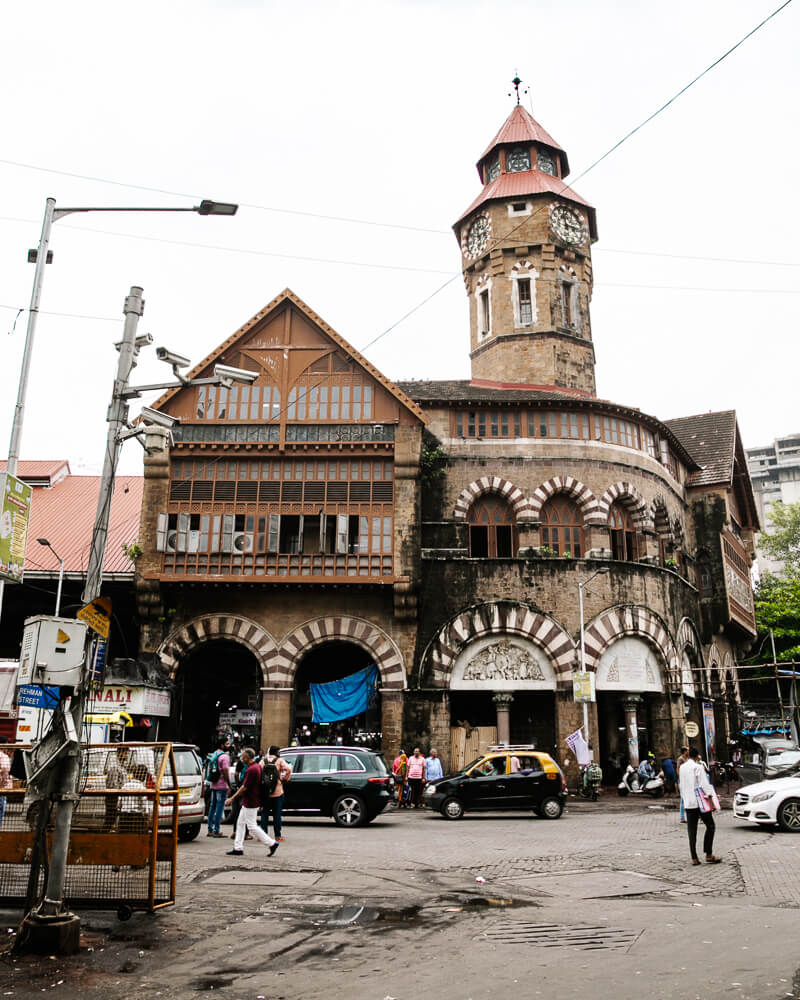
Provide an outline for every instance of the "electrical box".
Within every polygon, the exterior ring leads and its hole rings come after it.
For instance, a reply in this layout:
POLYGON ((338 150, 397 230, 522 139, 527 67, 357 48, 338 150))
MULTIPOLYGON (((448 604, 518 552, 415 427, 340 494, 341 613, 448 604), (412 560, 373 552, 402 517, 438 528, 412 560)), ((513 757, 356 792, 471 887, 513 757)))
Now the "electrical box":
POLYGON ((25 620, 17 685, 54 685, 60 687, 77 687, 83 674, 87 625, 79 620, 49 616, 39 616, 25 620))

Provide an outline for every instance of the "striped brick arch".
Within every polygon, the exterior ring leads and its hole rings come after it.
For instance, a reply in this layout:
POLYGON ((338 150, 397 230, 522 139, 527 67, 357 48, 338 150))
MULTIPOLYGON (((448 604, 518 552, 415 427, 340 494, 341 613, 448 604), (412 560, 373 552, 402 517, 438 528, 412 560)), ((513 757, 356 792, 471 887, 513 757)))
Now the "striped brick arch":
POLYGON ((693 678, 696 686, 696 691, 710 691, 710 672, 705 663, 698 631, 691 619, 684 617, 680 623, 677 634, 676 644, 679 655, 687 648, 692 651, 694 663, 697 671, 693 678))
POLYGON ((454 510, 454 519, 461 521, 466 520, 468 511, 472 504, 481 496, 487 493, 497 494, 503 496, 513 509, 517 521, 530 519, 529 503, 522 490, 509 481, 499 477, 482 477, 478 480, 473 482, 462 491, 456 502, 454 510))
POLYGON ((583 512, 584 523, 605 523, 598 501, 590 489, 581 482, 569 476, 552 478, 543 483, 535 490, 530 502, 532 520, 540 521, 542 508, 546 502, 559 492, 568 495, 577 503, 583 512))
POLYGON ((624 480, 613 485, 604 493, 599 502, 603 524, 608 521, 610 508, 613 503, 618 502, 627 508, 632 517, 634 527, 640 530, 652 526, 652 517, 643 496, 633 485, 624 480))
POLYGON ((567 632, 551 618, 547 617, 528 605, 509 601, 485 603, 468 608, 445 624, 427 647, 422 660, 422 673, 430 677, 434 687, 449 688, 452 671, 460 652, 474 640, 492 635, 515 635, 533 642, 543 650, 549 658, 556 674, 558 688, 563 688, 571 685, 571 674, 575 661, 575 644, 567 632))
POLYGON ((309 620, 285 637, 279 648, 272 653, 267 663, 271 685, 275 687, 293 688, 297 669, 304 656, 313 648, 323 643, 333 641, 347 641, 359 646, 370 654, 379 671, 381 689, 403 690, 406 686, 406 673, 399 649, 385 632, 365 620, 346 616, 337 616, 309 620))
POLYGON ((627 636, 640 638, 654 646, 661 656, 667 667, 669 678, 674 680, 680 677, 679 660, 676 647, 663 621, 650 609, 636 605, 625 605, 609 609, 591 622, 585 630, 585 649, 587 669, 596 671, 603 653, 615 640, 627 636))
POLYGON ((271 635, 260 626, 248 619, 232 615, 208 615, 198 617, 171 634, 162 644, 157 654, 173 680, 181 660, 200 645, 213 640, 225 640, 235 642, 249 649, 257 659, 265 684, 270 684, 267 663, 274 654, 277 647, 271 635))

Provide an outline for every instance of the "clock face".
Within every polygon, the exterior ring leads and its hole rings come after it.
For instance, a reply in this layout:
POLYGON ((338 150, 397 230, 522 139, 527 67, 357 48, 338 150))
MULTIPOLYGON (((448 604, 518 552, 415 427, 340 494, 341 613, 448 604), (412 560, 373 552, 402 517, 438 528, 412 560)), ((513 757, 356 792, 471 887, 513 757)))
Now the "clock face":
POLYGON ((519 147, 511 150, 507 155, 506 162, 508 171, 513 172, 526 171, 530 169, 530 155, 528 149, 519 147))
POLYGON ((491 182, 497 179, 500 175, 500 167, 499 154, 496 159, 487 165, 487 182, 491 182))
POLYGON ((579 246, 585 242, 587 235, 586 225, 582 216, 575 210, 565 205, 552 205, 549 211, 551 228, 555 235, 565 243, 572 246, 579 246))
POLYGON ((490 224, 488 216, 484 215, 479 215, 471 224, 467 230, 463 245, 464 254, 474 258, 479 256, 486 246, 488 242, 490 229, 490 224))
POLYGON ((537 166, 540 172, 555 176, 556 172, 554 158, 546 151, 539 151, 537 155, 537 166))

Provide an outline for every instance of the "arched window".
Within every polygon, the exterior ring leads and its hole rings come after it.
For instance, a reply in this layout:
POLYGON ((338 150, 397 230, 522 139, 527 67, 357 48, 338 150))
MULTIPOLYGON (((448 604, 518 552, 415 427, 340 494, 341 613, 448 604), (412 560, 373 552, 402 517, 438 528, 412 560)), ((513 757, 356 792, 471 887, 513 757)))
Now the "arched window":
POLYGON ((506 558, 515 556, 517 552, 517 533, 513 510, 501 496, 486 494, 477 499, 470 508, 467 515, 469 526, 470 554, 472 558, 506 558))
POLYGON ((582 511, 577 504, 566 495, 557 494, 542 507, 540 537, 543 546, 547 546, 560 556, 567 553, 576 558, 582 558, 585 548, 582 511))
POLYGON ((616 560, 635 561, 639 558, 637 538, 630 512, 619 502, 615 502, 610 507, 608 521, 612 558, 616 560))

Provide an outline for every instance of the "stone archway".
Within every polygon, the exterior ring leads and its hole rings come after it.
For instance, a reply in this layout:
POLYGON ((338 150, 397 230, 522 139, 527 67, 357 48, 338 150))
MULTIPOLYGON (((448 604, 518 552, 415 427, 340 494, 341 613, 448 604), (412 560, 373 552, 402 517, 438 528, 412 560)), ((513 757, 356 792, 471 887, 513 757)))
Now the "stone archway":
POLYGON ((630 511, 635 528, 640 531, 646 528, 652 527, 652 519, 645 500, 636 487, 626 481, 621 481, 608 488, 599 501, 599 506, 604 522, 607 522, 610 508, 614 502, 618 502, 630 511))
POLYGON ((230 640, 246 647, 255 655, 261 670, 264 684, 269 685, 268 660, 273 657, 277 647, 271 635, 255 622, 240 616, 219 614, 199 616, 175 630, 165 639, 157 650, 157 655, 173 681, 181 659, 200 645, 211 640, 230 640))
POLYGON ((504 497, 512 507, 517 521, 530 519, 529 504, 522 490, 511 482, 503 478, 487 476, 473 482, 462 491, 455 504, 453 515, 454 519, 460 521, 465 521, 467 517, 467 512, 476 499, 487 493, 495 493, 504 497))
POLYGON ((366 620, 343 615, 308 620, 291 631, 267 658, 266 665, 271 683, 264 693, 264 725, 271 733, 270 742, 285 744, 289 738, 296 673, 303 657, 312 649, 324 643, 342 641, 354 644, 369 653, 379 672, 380 678, 381 722, 384 749, 394 749, 399 743, 402 731, 403 693, 406 687, 406 671, 402 655, 394 641, 382 630, 366 620))
POLYGON ((590 489, 581 482, 569 476, 551 478, 543 483, 534 491, 530 502, 531 516, 533 520, 540 521, 542 506, 557 493, 564 493, 571 497, 581 509, 585 524, 601 524, 605 523, 598 501, 590 489))

